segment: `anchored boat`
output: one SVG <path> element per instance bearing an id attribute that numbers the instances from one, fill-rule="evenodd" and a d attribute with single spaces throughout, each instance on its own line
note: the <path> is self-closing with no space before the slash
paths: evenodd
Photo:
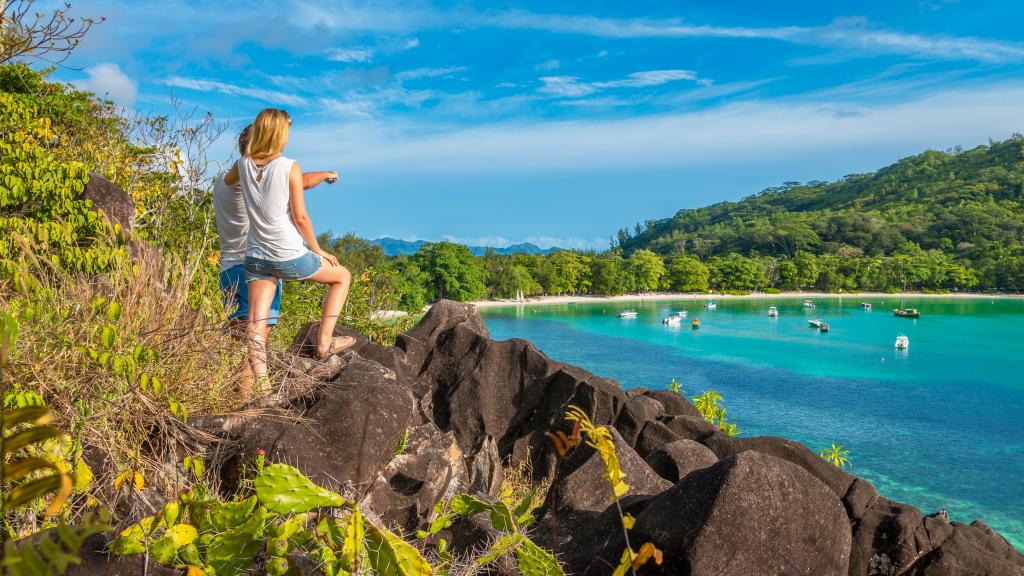
<path id="1" fill-rule="evenodd" d="M 909 338 L 904 335 L 900 335 L 896 337 L 895 346 L 895 350 L 909 350 Z"/>
<path id="2" fill-rule="evenodd" d="M 811 300 L 808 299 L 803 301 L 803 307 L 806 308 L 815 308 L 815 303 Z"/>
<path id="3" fill-rule="evenodd" d="M 678 311 L 663 318 L 662 323 L 669 325 L 676 325 L 681 323 L 681 320 L 687 316 L 687 311 Z"/>
<path id="4" fill-rule="evenodd" d="M 773 318 L 778 316 L 778 311 L 776 307 L 775 306 L 771 306 L 768 311 L 768 316 Z"/>
<path id="5" fill-rule="evenodd" d="M 713 310 L 717 308 L 717 303 L 715 300 L 711 300 L 705 304 L 705 308 L 709 310 Z"/>
<path id="6" fill-rule="evenodd" d="M 627 319 L 632 318 L 636 318 L 639 312 L 628 310 L 626 311 L 621 311 L 615 315 L 619 318 Z"/>
<path id="7" fill-rule="evenodd" d="M 919 318 L 920 313 L 917 309 L 911 308 L 905 308 L 903 309 L 894 309 L 894 315 L 898 317 L 913 318 Z"/>
<path id="8" fill-rule="evenodd" d="M 861 309 L 865 311 L 871 311 L 872 309 L 872 304 L 867 302 L 862 302 L 860 305 Z"/>
<path id="9" fill-rule="evenodd" d="M 690 327 L 694 330 L 698 330 L 701 326 L 701 324 L 700 320 L 695 318 L 692 322 Z"/>
<path id="10" fill-rule="evenodd" d="M 822 325 L 822 321 L 819 319 L 813 319 L 808 321 L 810 327 L 816 328 L 820 329 Z"/>

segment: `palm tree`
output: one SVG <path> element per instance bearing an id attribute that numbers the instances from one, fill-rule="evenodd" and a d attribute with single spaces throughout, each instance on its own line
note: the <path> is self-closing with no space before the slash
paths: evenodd
<path id="1" fill-rule="evenodd" d="M 827 461 L 836 467 L 841 469 L 851 465 L 851 461 L 846 456 L 850 451 L 846 449 L 845 450 L 843 445 L 838 445 L 834 442 L 831 443 L 831 448 L 827 448 L 820 451 L 820 455 Z"/>

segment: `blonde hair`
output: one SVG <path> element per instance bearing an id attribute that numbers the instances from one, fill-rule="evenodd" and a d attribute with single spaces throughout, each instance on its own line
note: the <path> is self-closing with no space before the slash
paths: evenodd
<path id="1" fill-rule="evenodd" d="M 265 158 L 282 152 L 288 139 L 290 117 L 287 111 L 279 109 L 267 108 L 260 112 L 252 124 L 248 140 L 245 144 L 244 155 L 253 158 Z"/>

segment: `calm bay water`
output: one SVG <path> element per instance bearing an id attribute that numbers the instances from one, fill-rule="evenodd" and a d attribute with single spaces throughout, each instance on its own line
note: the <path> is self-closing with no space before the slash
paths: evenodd
<path id="1" fill-rule="evenodd" d="M 851 449 L 852 472 L 871 481 L 883 495 L 918 506 L 926 514 L 945 507 L 953 519 L 969 522 L 980 517 L 1024 551 L 1024 300 L 931 298 L 906 298 L 906 306 L 920 309 L 921 319 L 895 318 L 891 309 L 900 305 L 900 298 L 868 299 L 875 311 L 861 311 L 858 298 L 817 298 L 815 310 L 804 309 L 800 299 L 718 300 L 718 310 L 704 310 L 704 300 L 598 303 L 488 308 L 480 310 L 494 339 L 527 338 L 551 357 L 620 381 L 626 387 L 663 388 L 675 377 L 690 395 L 714 388 L 723 394 L 731 417 L 746 435 L 767 434 L 793 438 L 818 451 L 834 441 Z M 660 318 L 677 309 L 690 313 L 681 328 L 664 326 Z M 910 338 L 909 352 L 894 351 L 894 340 L 901 333 Z M 807 325 L 813 317 L 829 322 L 831 331 L 823 334 Z M 614 313 L 628 309 L 640 312 L 636 319 L 618 319 Z M 779 318 L 766 316 L 770 304 L 779 307 Z M 688 322 L 699 317 L 703 326 L 695 332 Z"/>

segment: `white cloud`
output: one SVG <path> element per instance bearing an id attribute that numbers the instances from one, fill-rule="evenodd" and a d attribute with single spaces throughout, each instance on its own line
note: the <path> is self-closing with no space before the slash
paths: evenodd
<path id="1" fill-rule="evenodd" d="M 333 48 L 327 51 L 327 58 L 332 61 L 351 63 L 363 63 L 372 62 L 374 55 L 374 51 L 370 48 Z"/>
<path id="2" fill-rule="evenodd" d="M 464 66 L 454 66 L 450 67 L 425 67 L 402 71 L 395 74 L 395 78 L 400 81 L 427 78 L 449 77 L 457 73 L 469 70 Z"/>
<path id="3" fill-rule="evenodd" d="M 574 76 L 549 76 L 540 78 L 543 85 L 537 90 L 541 93 L 559 97 L 576 98 L 590 95 L 602 90 L 612 88 L 633 88 L 652 87 L 671 82 L 684 80 L 695 81 L 702 85 L 709 85 L 711 81 L 698 78 L 695 72 L 687 70 L 652 70 L 632 73 L 627 78 L 618 80 L 598 82 L 584 82 Z"/>
<path id="4" fill-rule="evenodd" d="M 544 72 L 548 72 L 560 69 L 561 63 L 558 59 L 551 59 L 534 66 L 535 70 Z"/>
<path id="5" fill-rule="evenodd" d="M 412 49 L 420 46 L 420 42 L 418 38 L 410 38 L 405 41 L 403 45 L 403 49 Z"/>
<path id="6" fill-rule="evenodd" d="M 137 82 L 126 75 L 120 68 L 118 64 L 108 63 L 104 63 L 85 68 L 87 78 L 73 82 L 76 87 L 110 99 L 122 106 L 129 108 L 134 104 L 137 96 Z"/>
<path id="7" fill-rule="evenodd" d="M 243 87 L 231 84 L 215 81 L 174 76 L 163 82 L 169 86 L 204 92 L 216 92 L 233 96 L 243 96 L 275 104 L 293 106 L 303 106 L 308 104 L 308 100 L 302 96 L 278 91 L 256 88 Z"/>
<path id="8" fill-rule="evenodd" d="M 305 142 L 336 142 L 333 157 L 344 157 L 352 169 L 420 174 L 468 174 L 534 171 L 581 171 L 671 169 L 726 167 L 743 158 L 766 162 L 826 157 L 830 155 L 887 151 L 895 155 L 926 148 L 978 143 L 988 138 L 1005 138 L 1024 122 L 1024 82 L 955 87 L 904 102 L 848 103 L 841 100 L 808 98 L 736 103 L 690 112 L 607 120 L 492 123 L 467 129 L 430 125 L 353 124 L 341 126 L 300 127 Z"/>

